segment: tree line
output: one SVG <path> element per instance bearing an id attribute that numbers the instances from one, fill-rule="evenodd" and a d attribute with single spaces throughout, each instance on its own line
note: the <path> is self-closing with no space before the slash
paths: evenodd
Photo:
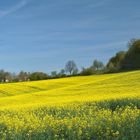
<path id="1" fill-rule="evenodd" d="M 101 71 L 104 67 L 103 63 L 97 60 L 94 60 L 94 61 L 91 67 L 89 68 L 83 68 L 81 69 L 83 70 L 79 71 L 77 66 L 74 60 L 69 60 L 65 65 L 65 67 L 58 72 L 57 71 L 53 71 L 49 74 L 42 72 L 29 72 L 21 71 L 17 74 L 8 72 L 3 70 L 0 70 L 0 82 L 3 83 L 12 82 L 16 82 L 33 81 L 39 80 L 52 79 L 66 77 L 82 75 L 90 75 L 96 73 L 97 71 Z"/>
<path id="2" fill-rule="evenodd" d="M 65 67 L 58 72 L 57 71 L 53 71 L 49 74 L 42 72 L 28 72 L 22 71 L 17 74 L 8 72 L 3 70 L 0 70 L 0 81 L 1 83 L 10 82 L 18 82 L 31 81 L 42 80 L 58 78 L 73 76 L 83 76 L 97 74 L 106 73 L 119 72 L 123 71 L 136 70 L 140 69 L 140 39 L 132 39 L 128 44 L 128 49 L 127 51 L 123 51 L 117 52 L 115 56 L 111 57 L 106 65 L 102 64 L 104 63 L 98 60 L 94 60 L 90 67 L 85 68 L 84 66 L 81 70 L 78 70 L 78 68 L 74 60 L 69 60 L 65 65 Z"/>
<path id="3" fill-rule="evenodd" d="M 132 39 L 128 44 L 128 50 L 126 51 L 121 51 L 116 53 L 116 55 L 111 58 L 107 64 L 107 67 L 106 65 L 108 72 L 119 72 L 124 71 L 135 70 L 139 70 L 140 68 L 140 39 Z"/>

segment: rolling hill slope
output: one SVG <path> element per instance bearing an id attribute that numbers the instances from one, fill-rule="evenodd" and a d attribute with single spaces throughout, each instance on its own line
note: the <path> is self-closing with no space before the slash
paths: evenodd
<path id="1" fill-rule="evenodd" d="M 124 138 L 125 139 L 140 139 L 139 133 L 140 115 L 140 71 L 133 71 L 135 72 L 130 72 L 114 74 L 109 74 L 92 76 L 65 78 L 61 79 L 49 80 L 30 82 L 14 83 L 6 84 L 0 84 L 0 139 L 17 140 L 27 139 L 31 140 L 66 139 L 74 139 L 79 140 L 84 139 L 95 139 L 99 140 L 106 139 L 116 139 L 116 140 Z"/>
<path id="2" fill-rule="evenodd" d="M 93 76 L 77 77 L 58 79 L 52 80 L 48 80 L 33 82 L 14 83 L 10 84 L 1 84 L 0 87 L 0 105 L 1 107 L 6 106 L 18 105 L 39 104 L 46 104 L 50 105 L 50 104 L 54 105 L 56 103 L 61 103 L 59 104 L 78 101 L 80 102 L 89 101 L 95 101 L 108 99 L 119 98 L 124 98 L 128 97 L 131 98 L 136 96 L 140 96 L 140 71 L 136 71 L 134 72 L 133 72 L 114 74 L 99 75 Z"/>

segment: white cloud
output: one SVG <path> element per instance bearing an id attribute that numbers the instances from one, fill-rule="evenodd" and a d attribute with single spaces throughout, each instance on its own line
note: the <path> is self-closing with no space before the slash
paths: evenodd
<path id="1" fill-rule="evenodd" d="M 27 1 L 23 0 L 22 1 L 18 3 L 12 7 L 6 10 L 0 10 L 0 17 L 3 17 L 15 12 L 24 7 L 27 3 Z"/>

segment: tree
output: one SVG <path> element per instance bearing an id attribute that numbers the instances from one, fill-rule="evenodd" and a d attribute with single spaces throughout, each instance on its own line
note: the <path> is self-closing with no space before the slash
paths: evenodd
<path id="1" fill-rule="evenodd" d="M 61 69 L 60 72 L 60 74 L 64 75 L 65 73 L 65 69 Z"/>
<path id="2" fill-rule="evenodd" d="M 44 80 L 48 78 L 48 75 L 46 73 L 40 72 L 34 72 L 30 74 L 29 78 L 31 81 L 40 80 Z"/>
<path id="3" fill-rule="evenodd" d="M 18 74 L 18 77 L 19 81 L 28 81 L 29 79 L 29 73 L 22 71 Z"/>
<path id="4" fill-rule="evenodd" d="M 66 72 L 67 72 L 71 75 L 72 75 L 76 72 L 77 72 L 78 69 L 75 62 L 72 60 L 71 60 L 67 62 L 65 66 L 65 68 Z"/>
<path id="5" fill-rule="evenodd" d="M 126 54 L 127 53 L 123 51 L 119 51 L 121 52 L 116 53 L 116 55 L 110 59 L 108 63 L 107 64 L 107 68 L 108 70 L 114 72 L 112 71 L 120 70 L 121 64 L 121 63 L 123 60 Z"/>
<path id="6" fill-rule="evenodd" d="M 8 72 L 3 71 L 5 70 L 0 70 L 0 82 L 10 82 L 11 80 L 11 74 Z"/>
<path id="7" fill-rule="evenodd" d="M 134 39 L 130 41 L 128 45 L 129 48 L 128 51 L 127 51 L 125 56 L 121 64 L 121 69 L 124 70 L 135 70 L 140 69 L 140 39 Z"/>
<path id="8" fill-rule="evenodd" d="M 17 74 L 15 73 L 11 73 L 11 81 L 14 82 L 19 82 L 19 78 Z"/>
<path id="9" fill-rule="evenodd" d="M 95 73 L 95 70 L 91 67 L 87 68 L 82 68 L 82 70 L 80 74 L 86 76 L 87 75 L 91 75 Z"/>
<path id="10" fill-rule="evenodd" d="M 65 69 L 61 69 L 58 75 L 60 76 L 58 77 L 65 77 L 66 76 L 65 71 Z"/>
<path id="11" fill-rule="evenodd" d="M 51 77 L 54 78 L 55 78 L 59 75 L 57 75 L 57 71 L 52 71 L 51 73 Z"/>
<path id="12" fill-rule="evenodd" d="M 4 77 L 4 82 L 11 82 L 13 79 L 12 74 L 9 72 L 5 72 L 4 76 L 5 78 Z"/>
<path id="13" fill-rule="evenodd" d="M 101 61 L 95 60 L 93 62 L 93 66 L 92 64 L 93 69 L 98 70 L 102 70 L 104 67 L 104 65 Z"/>
<path id="14" fill-rule="evenodd" d="M 77 75 L 79 71 L 80 70 L 77 69 L 73 70 L 73 75 Z"/>

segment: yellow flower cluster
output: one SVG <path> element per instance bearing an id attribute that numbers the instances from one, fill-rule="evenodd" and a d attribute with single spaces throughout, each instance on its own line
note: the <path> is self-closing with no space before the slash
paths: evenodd
<path id="1" fill-rule="evenodd" d="M 140 71 L 134 71 L 136 72 L 131 72 L 115 74 L 102 75 L 79 77 L 67 78 L 35 82 L 29 82 L 5 84 L 0 84 L 0 140 L 69 140 L 118 140 L 125 139 L 140 140 L 140 109 L 139 111 L 140 103 Z"/>

